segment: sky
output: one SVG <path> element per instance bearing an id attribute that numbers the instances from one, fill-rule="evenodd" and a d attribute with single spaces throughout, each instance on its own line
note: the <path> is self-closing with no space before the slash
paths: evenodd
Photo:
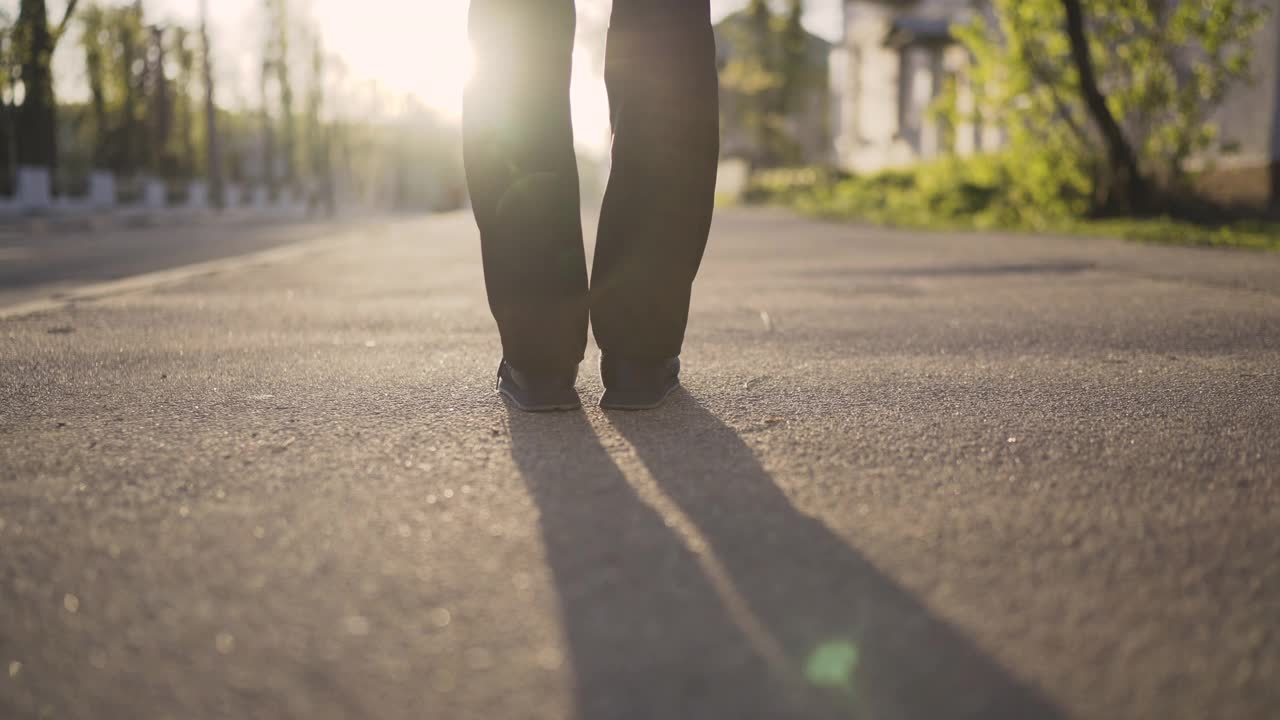
<path id="1" fill-rule="evenodd" d="M 389 95 L 402 97 L 409 94 L 448 119 L 456 119 L 461 113 L 461 94 L 471 65 L 465 32 L 468 0 L 292 0 L 291 12 L 311 19 L 321 28 L 326 48 L 343 59 L 349 83 L 366 87 L 371 80 Z M 209 0 L 211 32 L 214 42 L 220 105 L 253 107 L 262 39 L 261 0 Z M 575 57 L 573 95 L 576 134 L 581 145 L 597 149 L 608 143 L 607 103 L 596 52 L 603 43 L 610 0 L 578 0 L 579 36 Z M 81 58 L 74 42 L 62 43 L 55 60 L 62 98 L 76 98 L 86 94 Z M 147 15 L 152 21 L 194 24 L 200 0 L 144 0 Z M 839 0 L 808 0 L 808 29 L 831 39 L 839 37 Z M 718 18 L 745 5 L 748 0 L 711 0 Z M 59 16 L 66 0 L 50 0 L 50 16 Z M 0 7 L 16 15 L 18 0 L 0 0 Z M 106 0 L 106 4 L 124 4 L 124 0 Z"/>

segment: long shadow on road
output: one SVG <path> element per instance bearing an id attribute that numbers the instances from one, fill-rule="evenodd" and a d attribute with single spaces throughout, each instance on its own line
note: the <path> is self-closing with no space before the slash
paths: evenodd
<path id="1" fill-rule="evenodd" d="M 628 440 L 663 492 L 695 526 L 724 574 L 717 585 L 678 533 L 634 491 L 583 415 L 510 418 L 514 457 L 539 508 L 547 555 L 556 584 L 574 674 L 578 717 L 590 720 L 621 718 L 873 718 L 877 720 L 932 720 L 939 718 L 1055 720 L 1062 715 L 1036 691 L 1023 685 L 852 549 L 816 519 L 797 511 L 736 432 L 683 392 L 664 410 L 643 414 L 609 414 L 609 422 Z M 726 606 L 727 596 L 741 600 L 737 613 Z"/>
<path id="2" fill-rule="evenodd" d="M 540 511 L 543 539 L 556 586 L 573 673 L 578 717 L 598 720 L 617 718 L 705 718 L 786 717 L 767 671 L 723 613 L 714 592 L 688 548 L 665 525 L 662 518 L 636 495 L 581 413 L 550 416 L 510 416 L 513 456 Z"/>

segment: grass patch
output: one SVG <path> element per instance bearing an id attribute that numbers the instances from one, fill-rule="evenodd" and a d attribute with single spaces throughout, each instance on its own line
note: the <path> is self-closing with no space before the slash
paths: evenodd
<path id="1" fill-rule="evenodd" d="M 787 206 L 813 216 L 913 229 L 944 230 L 997 230 L 1122 238 L 1129 241 L 1189 246 L 1242 248 L 1256 250 L 1280 250 L 1280 222 L 1244 221 L 1210 224 L 1165 217 L 1094 220 L 1084 219 L 1090 202 L 1072 189 L 1079 184 L 1056 182 L 1045 174 L 1031 182 L 1016 159 L 1004 154 L 965 158 L 947 158 L 906 169 L 892 170 L 864 176 L 850 176 L 819 168 L 772 170 L 755 174 L 741 201 L 748 204 L 771 204 Z"/>
<path id="2" fill-rule="evenodd" d="M 1095 236 L 1114 237 L 1136 242 L 1203 247 L 1223 247 L 1270 251 L 1280 250 L 1280 223 L 1269 223 L 1257 221 L 1244 221 L 1216 226 L 1193 223 L 1166 217 L 1147 219 L 1127 219 L 1082 221 L 1063 229 L 1071 234 Z"/>

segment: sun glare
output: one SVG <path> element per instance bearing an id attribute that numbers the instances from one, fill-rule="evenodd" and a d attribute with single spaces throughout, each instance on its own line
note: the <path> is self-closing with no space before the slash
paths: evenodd
<path id="1" fill-rule="evenodd" d="M 452 118 L 461 115 L 462 93 L 474 70 L 474 57 L 471 47 L 464 37 L 440 37 L 433 45 L 421 49 L 423 71 L 419 83 L 410 87 L 429 105 Z"/>
<path id="2" fill-rule="evenodd" d="M 339 0 L 321 0 L 317 5 L 317 13 L 336 52 L 347 60 L 356 75 L 372 79 L 393 93 L 412 93 L 431 108 L 450 118 L 461 115 L 461 95 L 472 70 L 472 56 L 466 34 L 466 2 L 389 3 L 385 0 L 366 0 L 357 4 Z"/>
<path id="3" fill-rule="evenodd" d="M 474 71 L 474 57 L 467 35 L 467 0 L 420 0 L 411 3 L 398 0 L 296 0 L 298 9 L 319 29 L 325 49 L 340 61 L 343 76 L 355 88 L 372 82 L 389 99 L 410 96 L 453 123 L 461 119 L 463 92 Z M 222 0 L 209 4 L 224 103 L 247 102 L 253 97 L 261 62 L 261 0 Z M 581 146 L 598 151 L 607 148 L 609 131 L 607 100 L 600 71 L 587 48 L 579 46 L 574 54 L 572 97 L 576 136 Z M 82 60 L 75 43 L 65 43 L 60 55 L 68 77 L 66 96 L 88 96 L 88 87 L 77 87 Z M 159 17 L 178 18 L 194 24 L 191 0 L 147 0 Z M 580 11 L 606 12 L 608 0 L 580 0 Z M 602 32 L 600 37 L 580 38 L 580 43 L 604 44 Z M 358 104 L 343 111 L 360 112 Z M 392 100 L 391 107 L 402 105 Z"/>
<path id="4" fill-rule="evenodd" d="M 391 92 L 413 94 L 429 107 L 450 120 L 457 120 L 462 115 L 462 95 L 474 69 L 474 56 L 467 37 L 467 2 L 390 3 L 385 0 L 365 0 L 359 4 L 342 0 L 318 0 L 317 13 L 334 45 L 332 49 L 347 59 L 356 75 L 372 79 Z M 574 56 L 572 98 L 578 143 L 588 148 L 601 149 L 608 143 L 609 122 L 606 96 L 598 68 L 593 67 L 590 54 L 579 47 Z M 370 12 L 371 5 L 386 12 Z"/>

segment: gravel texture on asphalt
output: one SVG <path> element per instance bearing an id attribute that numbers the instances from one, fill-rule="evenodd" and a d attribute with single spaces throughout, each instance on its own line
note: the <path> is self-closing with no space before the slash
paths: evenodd
<path id="1" fill-rule="evenodd" d="M 685 357 L 685 388 L 659 412 L 602 413 L 592 349 L 579 384 L 587 411 L 549 416 L 514 415 L 491 390 L 499 349 L 483 293 L 476 231 L 464 215 L 343 228 L 289 261 L 250 265 L 0 322 L 0 718 L 174 718 L 709 719 L 717 718 L 1269 720 L 1280 710 L 1280 255 L 1139 246 L 1100 240 L 906 232 L 817 223 L 766 210 L 722 212 L 696 290 Z"/>

